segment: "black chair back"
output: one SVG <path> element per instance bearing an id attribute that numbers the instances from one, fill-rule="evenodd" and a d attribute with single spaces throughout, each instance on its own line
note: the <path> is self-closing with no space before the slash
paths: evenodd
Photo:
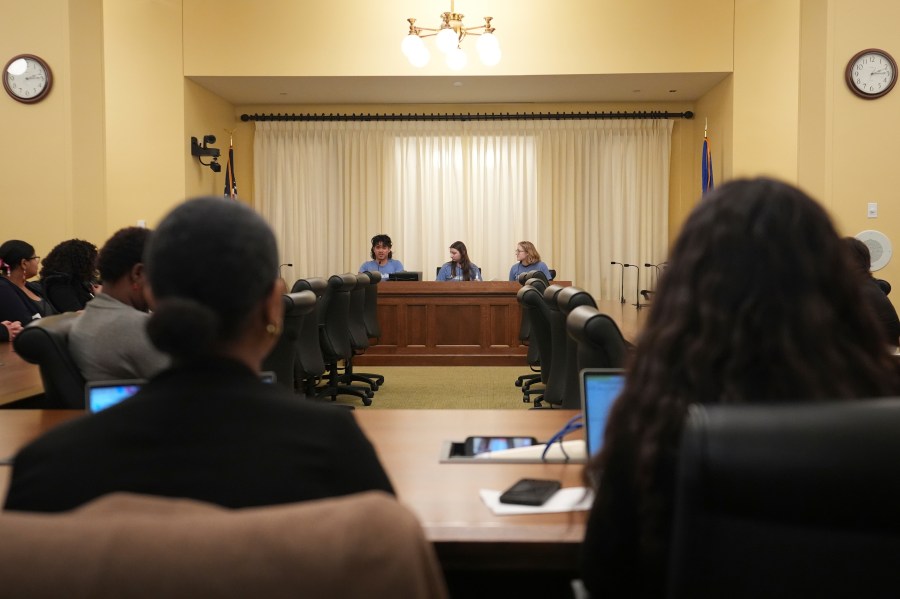
<path id="1" fill-rule="evenodd" d="M 326 289 L 321 299 L 318 312 L 320 341 L 323 357 L 326 363 L 352 359 L 353 353 L 350 331 L 350 293 L 357 283 L 356 275 L 351 274 L 330 275 Z"/>
<path id="2" fill-rule="evenodd" d="M 382 280 L 382 274 L 376 271 L 368 271 L 364 273 L 369 277 L 370 284 L 365 287 L 365 304 L 364 317 L 366 329 L 369 338 L 378 340 L 381 335 L 381 331 L 378 316 L 378 285 Z"/>
<path id="3" fill-rule="evenodd" d="M 349 319 L 349 325 L 352 348 L 355 354 L 363 353 L 369 346 L 368 336 L 365 320 L 365 306 L 366 290 L 370 285 L 370 279 L 368 275 L 364 273 L 355 274 L 356 284 L 350 292 Z"/>
<path id="4" fill-rule="evenodd" d="M 263 362 L 262 370 L 275 372 L 277 383 L 293 390 L 295 389 L 295 368 L 299 336 L 305 316 L 312 313 L 316 306 L 316 296 L 314 292 L 308 290 L 283 295 L 284 318 L 281 334 L 275 346 Z"/>
<path id="5" fill-rule="evenodd" d="M 566 387 L 566 352 L 567 336 L 565 326 L 565 317 L 560 310 L 557 300 L 557 295 L 565 288 L 559 285 L 554 284 L 549 286 L 544 290 L 543 299 L 548 308 L 548 318 L 550 327 L 552 362 L 545 392 L 542 399 L 547 402 L 558 406 L 562 404 L 567 392 Z"/>
<path id="6" fill-rule="evenodd" d="M 549 309 L 543 299 L 543 292 L 538 285 L 528 284 L 517 291 L 517 300 L 522 308 L 528 312 L 531 325 L 529 340 L 531 346 L 536 347 L 538 354 L 538 361 L 541 373 L 541 381 L 545 383 L 549 380 L 552 362 L 552 342 L 549 315 Z"/>
<path id="7" fill-rule="evenodd" d="M 566 319 L 566 325 L 569 336 L 575 341 L 577 348 L 576 352 L 577 368 L 579 372 L 585 368 L 620 368 L 624 366 L 631 347 L 624 338 L 616 323 L 608 316 L 600 312 L 596 307 L 589 305 L 576 306 L 570 311 Z"/>
<path id="8" fill-rule="evenodd" d="M 670 598 L 745 597 L 885 597 L 897 595 L 900 550 L 900 474 L 897 469 L 900 459 L 900 398 L 783 404 L 692 406 L 685 425 L 679 457 L 675 517 L 668 583 Z"/>
<path id="9" fill-rule="evenodd" d="M 587 306 L 596 307 L 596 303 L 590 293 L 573 285 L 562 289 L 556 296 L 559 309 L 563 316 L 564 334 L 566 338 L 565 363 L 565 394 L 562 399 L 562 407 L 568 409 L 581 409 L 580 384 L 579 374 L 580 370 L 577 358 L 578 346 L 577 341 L 565 332 L 565 321 L 571 311 L 580 306 Z"/>
<path id="10" fill-rule="evenodd" d="M 33 321 L 18 334 L 14 341 L 14 349 L 22 358 L 31 363 L 38 364 L 44 389 L 44 400 L 33 407 L 56 409 L 85 409 L 85 380 L 70 354 L 68 348 L 68 336 L 72 326 L 80 314 L 73 312 L 49 316 Z"/>
<path id="11" fill-rule="evenodd" d="M 320 340 L 318 315 L 319 305 L 328 285 L 328 281 L 320 276 L 297 280 L 292 287 L 292 293 L 304 291 L 311 291 L 316 297 L 316 306 L 314 310 L 302 316 L 302 321 L 298 335 L 295 355 L 294 372 L 295 388 L 302 389 L 309 395 L 314 393 L 314 388 L 318 378 L 327 370 L 323 357 Z"/>

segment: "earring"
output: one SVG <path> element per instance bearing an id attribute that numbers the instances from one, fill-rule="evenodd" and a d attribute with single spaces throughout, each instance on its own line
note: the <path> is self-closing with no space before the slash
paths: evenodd
<path id="1" fill-rule="evenodd" d="M 280 328 L 277 324 L 273 323 L 269 323 L 266 328 L 267 333 L 270 335 L 275 336 L 281 333 Z"/>

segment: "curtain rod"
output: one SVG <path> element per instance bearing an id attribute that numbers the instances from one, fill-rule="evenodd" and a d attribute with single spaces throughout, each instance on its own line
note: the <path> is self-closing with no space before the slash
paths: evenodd
<path id="1" fill-rule="evenodd" d="M 471 114 L 328 114 L 241 114 L 241 121 L 405 121 L 482 121 L 505 120 L 582 120 L 605 119 L 669 119 L 674 118 L 693 119 L 694 113 L 690 111 L 681 112 L 643 111 L 641 112 L 597 112 L 575 113 L 507 113 Z"/>

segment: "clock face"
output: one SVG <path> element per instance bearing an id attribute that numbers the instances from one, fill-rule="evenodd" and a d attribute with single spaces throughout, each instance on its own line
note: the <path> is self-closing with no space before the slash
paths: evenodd
<path id="1" fill-rule="evenodd" d="M 885 51 L 873 49 L 869 49 L 858 53 L 848 63 L 846 73 L 846 81 L 851 90 L 859 96 L 868 99 L 874 99 L 885 95 L 893 88 L 897 78 L 897 65 L 893 58 Z"/>
<path id="2" fill-rule="evenodd" d="M 45 61 L 34 55 L 22 54 L 11 59 L 7 64 L 2 74 L 4 88 L 11 97 L 23 103 L 32 103 L 40 101 L 49 93 L 52 83 L 52 75 L 49 67 Z"/>

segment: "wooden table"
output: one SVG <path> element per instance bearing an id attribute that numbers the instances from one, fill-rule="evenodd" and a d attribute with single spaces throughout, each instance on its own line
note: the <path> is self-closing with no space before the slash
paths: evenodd
<path id="1" fill-rule="evenodd" d="M 0 405 L 8 404 L 23 399 L 43 394 L 43 386 L 40 376 L 38 366 L 27 362 L 14 352 L 11 343 L 0 343 Z"/>
<path id="2" fill-rule="evenodd" d="M 375 447 L 401 501 L 411 507 L 419 517 L 428 539 L 433 542 L 446 570 L 531 570 L 570 571 L 575 568 L 578 546 L 584 534 L 586 512 L 516 516 L 494 516 L 479 498 L 479 488 L 503 490 L 522 477 L 559 479 L 564 487 L 581 486 L 582 464 L 440 464 L 439 459 L 442 445 L 445 440 L 461 441 L 468 435 L 529 435 L 545 441 L 576 412 L 565 410 L 375 410 L 357 409 L 353 413 Z M 0 457 L 7 457 L 42 432 L 63 421 L 84 414 L 80 411 L 0 410 Z M 9 482 L 10 468 L 3 465 L 0 469 L 0 497 L 5 497 Z"/>

